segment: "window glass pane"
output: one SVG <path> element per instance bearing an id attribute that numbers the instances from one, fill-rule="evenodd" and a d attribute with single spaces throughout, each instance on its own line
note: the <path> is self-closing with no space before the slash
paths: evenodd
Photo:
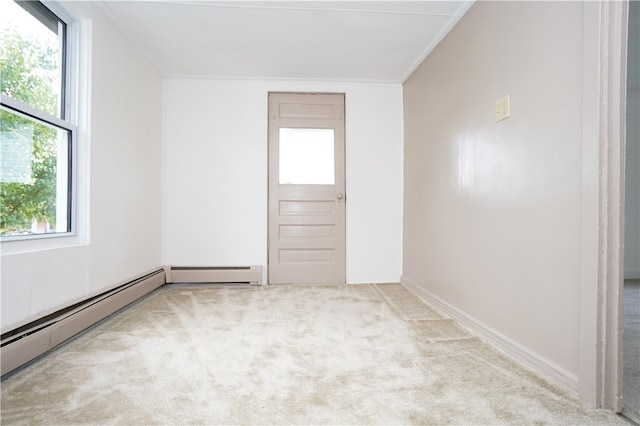
<path id="1" fill-rule="evenodd" d="M 0 87 L 3 94 L 53 116 L 62 118 L 63 87 L 62 78 L 63 73 L 64 35 L 65 27 L 63 23 L 38 2 L 21 2 L 22 6 L 12 1 L 0 0 L 0 75 Z"/>
<path id="2" fill-rule="evenodd" d="M 279 184 L 334 184 L 334 129 L 314 129 L 280 128 L 279 139 Z"/>
<path id="3" fill-rule="evenodd" d="M 70 131 L 50 126 L 16 114 L 3 108 L 0 112 L 0 236 L 6 236 L 70 232 L 70 217 L 68 191 L 70 186 L 69 163 Z"/>

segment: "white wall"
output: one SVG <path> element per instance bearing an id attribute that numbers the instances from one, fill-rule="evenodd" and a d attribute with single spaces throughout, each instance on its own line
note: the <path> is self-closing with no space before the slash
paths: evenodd
<path id="1" fill-rule="evenodd" d="M 629 34 L 627 92 L 627 116 L 626 159 L 625 206 L 625 253 L 624 262 L 625 278 L 640 278 L 640 121 L 638 117 L 640 117 L 640 53 L 640 3 L 635 1 L 629 3 Z"/>
<path id="2" fill-rule="evenodd" d="M 402 90 L 400 85 L 373 85 L 326 83 L 170 79 L 165 82 L 165 178 L 164 261 L 171 265 L 267 265 L 267 95 L 271 91 L 312 92 L 341 92 L 346 94 L 347 251 L 347 282 L 352 283 L 398 281 L 401 269 L 402 199 Z"/>
<path id="3" fill-rule="evenodd" d="M 18 243 L 2 242 L 1 281 L 2 330 L 8 329 L 29 319 L 108 288 L 161 265 L 161 183 L 162 79 L 155 70 L 104 18 L 91 2 L 70 2 L 64 4 L 75 18 L 93 20 L 84 24 L 93 27 L 91 57 L 85 56 L 86 67 L 91 71 L 90 96 L 81 107 L 81 115 L 84 119 L 79 130 L 79 156 L 85 160 L 80 165 L 80 203 L 84 226 L 78 239 L 52 239 L 42 242 Z M 91 40 L 90 33 L 83 33 L 83 44 Z"/>
<path id="4" fill-rule="evenodd" d="M 477 2 L 404 85 L 405 140 L 404 255 L 403 281 L 439 301 L 524 356 L 570 387 L 578 389 L 580 358 L 580 332 L 582 180 L 582 92 L 583 4 L 579 2 Z M 510 94 L 512 117 L 496 124 L 494 117 L 494 101 Z"/>

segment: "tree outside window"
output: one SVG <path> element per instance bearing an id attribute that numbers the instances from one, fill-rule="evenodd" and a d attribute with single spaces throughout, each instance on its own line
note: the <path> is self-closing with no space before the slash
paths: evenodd
<path id="1" fill-rule="evenodd" d="M 66 232 L 70 232 L 70 186 L 71 126 L 59 125 L 64 119 L 64 58 L 65 24 L 38 2 L 31 2 L 23 7 L 9 0 L 0 0 L 0 9 L 5 18 L 0 18 L 0 87 L 2 95 L 2 107 L 0 111 L 0 237 Z"/>

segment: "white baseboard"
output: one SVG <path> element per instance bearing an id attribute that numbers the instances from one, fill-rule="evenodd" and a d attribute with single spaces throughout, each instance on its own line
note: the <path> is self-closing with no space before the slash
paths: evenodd
<path id="1" fill-rule="evenodd" d="M 508 355 L 549 380 L 574 392 L 578 392 L 578 377 L 513 340 L 453 306 L 427 290 L 419 286 L 409 278 L 402 276 L 401 283 L 405 288 L 459 322 L 482 339 L 494 345 Z"/>

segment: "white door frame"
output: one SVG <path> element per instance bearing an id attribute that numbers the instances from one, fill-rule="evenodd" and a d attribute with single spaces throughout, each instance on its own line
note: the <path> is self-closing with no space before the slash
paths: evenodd
<path id="1" fill-rule="evenodd" d="M 622 407 L 622 311 L 624 211 L 624 167 L 626 108 L 626 59 L 628 1 L 600 1 L 584 2 L 583 55 L 583 78 L 582 235 L 580 318 L 579 394 L 585 400 L 598 407 L 620 411 Z"/>

